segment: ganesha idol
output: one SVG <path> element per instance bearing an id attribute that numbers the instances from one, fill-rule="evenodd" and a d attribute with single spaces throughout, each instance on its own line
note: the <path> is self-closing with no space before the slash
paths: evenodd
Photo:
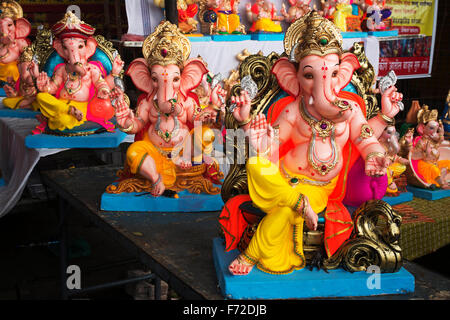
<path id="1" fill-rule="evenodd" d="M 250 3 L 247 4 L 246 9 L 247 19 L 253 24 L 249 29 L 250 32 L 282 32 L 282 28 L 279 22 L 285 19 L 281 16 L 277 16 L 276 11 L 274 4 L 269 1 L 265 0 L 256 0 L 252 6 Z"/>
<path id="2" fill-rule="evenodd" d="M 218 194 L 221 190 L 213 184 L 221 184 L 220 180 L 223 176 L 212 154 L 212 144 L 217 135 L 221 135 L 220 131 L 211 129 L 209 125 L 215 124 L 216 118 L 220 112 L 225 91 L 218 85 L 213 88 L 208 105 L 204 109 L 200 105 L 199 97 L 193 92 L 201 83 L 204 76 L 209 72 L 201 58 L 189 58 L 191 48 L 189 39 L 179 31 L 176 25 L 164 20 L 144 41 L 142 50 L 144 58 L 137 58 L 130 65 L 126 73 L 130 76 L 135 86 L 143 93 L 139 98 L 136 112 L 132 111 L 121 97 L 122 93 L 118 90 L 113 90 L 117 98 L 116 117 L 122 131 L 135 135 L 135 142 L 127 149 L 125 169 L 121 175 L 122 179 L 117 186 L 113 184 L 107 188 L 107 193 L 113 193 L 149 191 L 155 197 L 164 196 L 173 197 L 174 193 L 187 189 L 191 193 Z M 166 207 L 164 211 L 171 210 Z"/>
<path id="3" fill-rule="evenodd" d="M 63 19 L 55 24 L 50 30 L 53 36 L 52 45 L 47 48 L 41 43 L 36 43 L 36 48 L 42 55 L 40 65 L 42 71 L 37 77 L 36 82 L 39 92 L 36 96 L 36 101 L 42 114 L 41 123 L 32 133 L 41 133 L 47 128 L 57 133 L 72 132 L 82 128 L 83 124 L 91 124 L 96 128 L 103 128 L 109 131 L 114 131 L 114 124 L 109 121 L 115 114 L 110 99 L 110 91 L 115 85 L 115 78 L 119 77 L 124 64 L 118 56 L 114 58 L 108 57 L 105 51 L 99 50 L 100 44 L 94 36 L 95 28 L 81 21 L 76 15 L 69 11 L 65 15 Z"/>
<path id="4" fill-rule="evenodd" d="M 25 47 L 29 46 L 30 42 L 26 37 L 30 34 L 31 29 L 31 25 L 23 16 L 23 12 L 21 6 L 15 1 L 7 1 L 0 1 L 0 26 L 1 30 L 0 41 L 0 84 L 10 83 L 10 78 L 14 81 L 19 80 L 19 71 L 18 66 L 19 58 Z"/>
<path id="5" fill-rule="evenodd" d="M 433 189 L 437 187 L 446 190 L 450 189 L 450 149 L 448 141 L 445 141 L 444 134 L 444 130 L 442 122 L 438 120 L 438 114 L 437 110 L 429 110 L 429 107 L 425 105 L 417 113 L 417 118 L 418 124 L 416 128 L 418 135 L 413 141 L 409 154 L 410 164 L 410 169 L 407 173 L 408 183 L 414 186 Z"/>
<path id="6" fill-rule="evenodd" d="M 209 26 L 209 34 L 245 34 L 245 26 L 241 22 L 238 10 L 240 0 L 200 0 L 200 6 L 199 17 L 201 22 Z"/>
<path id="7" fill-rule="evenodd" d="M 385 149 L 378 140 L 387 124 L 386 119 L 391 119 L 400 111 L 397 103 L 403 98 L 393 85 L 382 94 L 381 109 L 378 115 L 366 121 L 366 107 L 363 99 L 356 94 L 342 90 L 350 83 L 355 70 L 361 68 L 358 59 L 353 53 L 343 51 L 341 31 L 330 21 L 312 11 L 290 25 L 284 39 L 285 56 L 280 57 L 274 64 L 271 70 L 279 86 L 288 96 L 278 100 L 268 109 L 267 114 L 254 112 L 248 93 L 243 89 L 239 95 L 233 95 L 230 100 L 238 105 L 232 113 L 236 121 L 249 136 L 250 144 L 257 154 L 248 159 L 245 167 L 248 187 L 248 195 L 239 195 L 231 198 L 227 201 L 220 220 L 225 236 L 227 249 L 235 249 L 242 239 L 241 230 L 243 203 L 250 200 L 254 208 L 260 211 L 262 217 L 246 247 L 229 265 L 228 270 L 233 275 L 248 275 L 255 266 L 263 272 L 274 274 L 286 274 L 305 267 L 304 228 L 312 232 L 318 230 L 319 216 L 324 217 L 323 251 L 329 263 L 341 251 L 342 244 L 353 241 L 352 231 L 358 235 L 357 225 L 342 202 L 346 192 L 346 178 L 355 161 L 360 157 L 364 160 L 364 169 L 367 176 L 384 176 L 389 163 L 386 158 Z M 226 178 L 233 176 L 231 170 Z"/>

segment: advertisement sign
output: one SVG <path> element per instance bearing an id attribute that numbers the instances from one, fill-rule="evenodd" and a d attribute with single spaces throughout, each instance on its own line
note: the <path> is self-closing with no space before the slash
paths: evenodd
<path id="1" fill-rule="evenodd" d="M 394 38 L 380 38 L 380 53 L 379 72 L 378 76 L 385 76 L 390 70 L 394 70 L 401 78 L 410 78 L 427 77 L 431 75 L 434 46 L 434 33 L 436 28 L 438 0 L 386 0 L 386 6 L 392 8 L 392 14 L 393 28 L 399 30 L 399 36 Z"/>

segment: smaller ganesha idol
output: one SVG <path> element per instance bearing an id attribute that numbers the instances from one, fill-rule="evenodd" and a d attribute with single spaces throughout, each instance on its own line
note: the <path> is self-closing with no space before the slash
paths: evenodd
<path id="1" fill-rule="evenodd" d="M 62 20 L 56 23 L 51 29 L 53 39 L 44 39 L 41 34 L 35 46 L 39 55 L 41 71 L 36 80 L 37 87 L 39 92 L 36 96 L 36 101 L 43 116 L 40 117 L 41 123 L 32 133 L 37 134 L 45 132 L 63 136 L 84 135 L 94 133 L 99 130 L 113 132 L 115 125 L 109 121 L 114 117 L 114 110 L 111 103 L 110 94 L 111 89 L 121 81 L 120 76 L 124 63 L 111 49 L 102 36 L 94 36 L 95 28 L 82 21 L 72 12 L 67 12 Z"/>
<path id="2" fill-rule="evenodd" d="M 245 27 L 241 22 L 238 10 L 240 0 L 200 0 L 200 10 L 199 15 L 201 23 L 205 25 L 209 25 L 209 33 L 213 35 L 218 34 L 226 35 L 230 34 L 241 35 L 246 33 Z"/>
<path id="3" fill-rule="evenodd" d="M 446 190 L 446 196 L 449 196 L 450 183 L 449 182 L 450 176 L 449 172 L 450 168 L 450 150 L 449 143 L 444 138 L 444 130 L 442 122 L 438 120 L 438 114 L 437 110 L 429 110 L 428 106 L 424 105 L 417 113 L 417 118 L 418 124 L 416 129 L 418 136 L 413 140 L 412 147 L 409 154 L 410 168 L 407 173 L 408 180 L 408 184 L 416 187 L 429 189 L 433 190 L 439 188 Z"/>
<path id="4" fill-rule="evenodd" d="M 392 29 L 392 19 L 389 17 L 393 14 L 391 8 L 386 7 L 386 0 L 366 0 L 367 7 L 365 11 L 367 17 L 363 20 L 362 25 L 363 30 L 366 30 L 370 32 L 375 32 L 374 35 L 384 36 L 391 35 L 398 36 L 398 31 Z"/>
<path id="5" fill-rule="evenodd" d="M 252 6 L 249 2 L 246 7 L 246 12 L 248 20 L 253 23 L 249 31 L 252 32 L 282 32 L 282 28 L 279 22 L 285 19 L 281 16 L 276 16 L 276 9 L 274 4 L 266 0 L 256 0 Z"/>
<path id="6" fill-rule="evenodd" d="M 224 106 L 222 102 L 226 93 L 219 85 L 213 86 L 207 107 L 202 108 L 198 96 L 193 92 L 201 83 L 208 71 L 202 58 L 189 58 L 191 48 L 189 39 L 174 25 L 164 20 L 143 42 L 143 58 L 137 58 L 130 65 L 127 71 L 137 89 L 143 92 L 139 98 L 136 112 L 132 111 L 122 98 L 122 92 L 118 89 L 113 89 L 113 94 L 116 99 L 116 117 L 122 131 L 135 135 L 135 141 L 127 150 L 125 169 L 119 172 L 119 181 L 109 186 L 102 197 L 102 209 L 118 211 L 194 212 L 219 210 L 223 205 L 220 195 L 220 186 L 223 175 L 220 171 L 218 162 L 213 156 L 213 143 L 215 139 L 221 140 L 221 132 L 214 127 L 220 127 L 216 120 Z"/>
<path id="7" fill-rule="evenodd" d="M 2 86 L 7 83 L 16 82 L 19 78 L 19 67 L 18 69 L 19 58 L 25 47 L 29 46 L 30 42 L 27 38 L 31 30 L 31 25 L 23 16 L 23 12 L 21 6 L 15 1 L 7 1 L 0 1 L 0 25 L 1 29 L 0 42 L 0 85 Z"/>

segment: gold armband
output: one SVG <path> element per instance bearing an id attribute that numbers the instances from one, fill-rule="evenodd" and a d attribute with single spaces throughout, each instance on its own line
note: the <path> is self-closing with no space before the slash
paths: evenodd
<path id="1" fill-rule="evenodd" d="M 380 157 L 382 158 L 386 157 L 386 154 L 381 152 L 373 152 L 369 153 L 366 157 L 366 161 L 367 161 L 372 158 L 376 157 Z"/>
<path id="2" fill-rule="evenodd" d="M 131 125 L 127 128 L 123 128 L 119 126 L 119 128 L 122 132 L 127 133 L 133 130 L 134 126 L 134 122 L 131 122 Z"/>

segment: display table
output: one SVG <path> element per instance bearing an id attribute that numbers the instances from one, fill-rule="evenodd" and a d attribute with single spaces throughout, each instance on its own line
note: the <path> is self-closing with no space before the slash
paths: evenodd
<path id="1" fill-rule="evenodd" d="M 213 239 L 219 235 L 218 212 L 188 213 L 174 213 L 104 212 L 99 210 L 100 197 L 106 187 L 116 178 L 115 174 L 119 167 L 109 166 L 78 168 L 43 172 L 43 182 L 54 190 L 63 201 L 87 217 L 100 228 L 126 248 L 159 277 L 168 283 L 171 288 L 185 299 L 223 299 L 217 287 L 218 280 L 215 274 L 212 249 L 213 245 Z M 415 276 L 415 292 L 404 295 L 391 295 L 388 299 L 427 299 L 436 295 L 441 290 L 447 290 L 450 286 L 450 280 L 429 271 L 413 263 L 405 262 L 404 267 Z M 387 295 L 386 296 L 368 297 L 365 299 L 386 299 Z M 67 276 L 64 272 L 62 280 L 64 284 Z M 417 238 L 414 242 L 420 242 L 421 238 Z M 61 266 L 61 270 L 66 270 L 65 266 Z M 64 204 L 59 207 L 64 209 Z"/>
<path id="2" fill-rule="evenodd" d="M 45 157 L 68 149 L 27 148 L 25 144 L 25 139 L 38 124 L 37 119 L 15 118 L 4 118 L 0 117 L 0 139 L 1 143 L 0 164 L 0 170 L 6 186 L 0 187 L 0 217 L 9 212 L 18 202 L 27 183 L 28 178 L 41 157 Z M 135 137 L 130 135 L 122 142 L 132 142 Z"/>
<path id="3" fill-rule="evenodd" d="M 190 57 L 196 57 L 199 55 L 206 61 L 211 72 L 216 73 L 221 73 L 224 77 L 228 77 L 230 71 L 237 68 L 239 63 L 236 57 L 246 48 L 250 54 L 255 54 L 262 50 L 263 55 L 268 55 L 273 52 L 280 54 L 284 52 L 283 41 L 265 41 L 248 40 L 244 41 L 229 41 L 223 42 L 219 41 L 191 42 L 191 53 Z M 354 42 L 364 42 L 366 55 L 369 61 L 375 69 L 375 74 L 378 74 L 379 54 L 379 43 L 377 37 L 369 37 L 365 38 L 347 38 L 343 39 L 343 48 L 348 49 L 353 46 Z M 124 41 L 117 44 L 124 48 L 142 48 L 142 42 L 138 41 Z"/>

